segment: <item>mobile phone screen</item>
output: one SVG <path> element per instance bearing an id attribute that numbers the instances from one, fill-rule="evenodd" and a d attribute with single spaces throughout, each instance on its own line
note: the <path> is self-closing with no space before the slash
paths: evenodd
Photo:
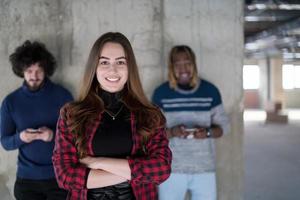
<path id="1" fill-rule="evenodd" d="M 41 133 L 41 131 L 37 129 L 31 129 L 27 130 L 29 133 Z"/>
<path id="2" fill-rule="evenodd" d="M 185 131 L 190 132 L 195 132 L 196 130 L 196 128 L 186 128 Z"/>

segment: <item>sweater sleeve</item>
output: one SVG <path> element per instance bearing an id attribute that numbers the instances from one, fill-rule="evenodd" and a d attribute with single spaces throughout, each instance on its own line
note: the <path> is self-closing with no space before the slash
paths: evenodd
<path id="1" fill-rule="evenodd" d="M 54 167 L 56 178 L 58 183 L 61 188 L 68 190 L 79 190 L 86 189 L 86 183 L 88 174 L 90 170 L 80 163 L 79 160 L 76 147 L 75 147 L 73 135 L 69 131 L 66 121 L 65 112 L 65 108 L 63 108 L 60 113 L 60 117 L 59 117 L 57 125 L 57 129 L 55 141 L 55 146 L 52 159 Z"/>
<path id="2" fill-rule="evenodd" d="M 153 94 L 151 99 L 152 103 L 156 105 L 161 108 L 162 108 L 161 101 L 160 103 L 161 98 L 160 96 L 161 92 L 158 91 L 158 87 L 157 90 L 156 88 Z"/>
<path id="3" fill-rule="evenodd" d="M 212 124 L 220 125 L 223 131 L 223 134 L 228 134 L 230 131 L 230 122 L 228 117 L 226 113 L 223 105 L 221 95 L 217 88 L 214 97 L 213 106 L 211 109 L 211 120 Z"/>
<path id="4" fill-rule="evenodd" d="M 22 145 L 25 143 L 20 139 L 20 131 L 19 133 L 16 129 L 16 126 L 11 114 L 11 112 L 9 108 L 8 101 L 9 100 L 5 99 L 2 104 L 1 109 L 1 121 L 0 125 L 1 129 L 1 143 L 4 149 L 7 150 L 13 150 L 17 149 Z"/>
<path id="5" fill-rule="evenodd" d="M 165 129 L 158 129 L 156 133 L 149 139 L 145 147 L 146 147 L 147 154 L 145 156 L 137 157 L 130 157 L 128 160 L 131 171 L 132 177 L 131 181 L 135 184 L 148 183 L 153 183 L 157 185 L 161 183 L 168 178 L 171 172 L 171 162 L 172 156 L 171 151 L 168 146 L 168 138 L 167 140 Z"/>

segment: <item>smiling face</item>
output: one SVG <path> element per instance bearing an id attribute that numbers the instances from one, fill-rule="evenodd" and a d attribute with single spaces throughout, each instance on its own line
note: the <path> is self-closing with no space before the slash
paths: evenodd
<path id="1" fill-rule="evenodd" d="M 174 58 L 174 64 L 173 62 L 175 76 L 177 80 L 177 84 L 178 83 L 182 85 L 187 85 L 191 83 L 193 72 L 193 64 L 187 53 L 183 52 L 179 52 L 181 53 L 177 53 Z"/>
<path id="2" fill-rule="evenodd" d="M 124 49 L 119 43 L 107 42 L 103 47 L 99 57 L 99 62 L 97 67 L 96 76 L 101 88 L 106 91 L 112 93 L 118 92 L 122 90 L 124 86 L 128 79 L 128 69 L 127 62 Z"/>
<path id="3" fill-rule="evenodd" d="M 24 78 L 27 85 L 30 90 L 33 91 L 38 90 L 41 86 L 45 78 L 45 73 L 43 68 L 37 63 L 33 64 L 29 67 L 24 70 Z"/>

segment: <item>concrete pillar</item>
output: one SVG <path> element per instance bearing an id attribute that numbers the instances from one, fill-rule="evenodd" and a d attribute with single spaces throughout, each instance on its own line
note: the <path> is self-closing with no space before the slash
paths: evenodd
<path id="1" fill-rule="evenodd" d="M 285 100 L 284 95 L 284 91 L 282 85 L 282 71 L 283 59 L 281 58 L 273 58 L 270 60 L 271 70 L 271 98 L 273 102 L 277 102 L 278 101 L 284 104 Z"/>
<path id="2" fill-rule="evenodd" d="M 261 104 L 261 108 L 264 109 L 266 108 L 267 104 L 271 97 L 269 95 L 270 85 L 269 87 L 270 77 L 270 67 L 268 64 L 268 63 L 267 59 L 260 59 L 258 62 L 258 63 L 260 70 L 260 84 L 259 93 Z"/>
<path id="3" fill-rule="evenodd" d="M 195 0 L 179 1 L 166 0 L 162 2 L 164 7 L 163 34 L 164 50 L 165 60 L 168 52 L 173 45 L 184 44 L 189 45 L 195 51 L 199 70 L 201 76 L 213 82 L 220 89 L 227 112 L 230 114 L 232 129 L 232 133 L 217 141 L 217 167 L 219 195 L 219 200 L 238 200 L 242 199 L 243 181 L 243 158 L 242 150 L 243 132 L 241 108 L 240 105 L 243 93 L 242 88 L 243 33 L 243 5 L 242 1 L 232 0 L 227 1 L 217 0 L 209 0 L 199 1 Z"/>

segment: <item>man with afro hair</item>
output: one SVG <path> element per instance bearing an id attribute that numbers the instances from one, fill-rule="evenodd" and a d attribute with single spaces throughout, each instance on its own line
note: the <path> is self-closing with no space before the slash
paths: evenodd
<path id="1" fill-rule="evenodd" d="M 1 144 L 5 150 L 19 150 L 17 167 L 16 180 L 14 187 L 14 195 L 17 200 L 61 200 L 66 199 L 67 193 L 58 187 L 55 176 L 51 158 L 54 146 L 54 140 L 56 129 L 56 123 L 58 119 L 60 108 L 66 103 L 73 99 L 69 91 L 59 85 L 52 82 L 49 77 L 55 72 L 56 62 L 54 57 L 46 48 L 44 44 L 36 41 L 32 42 L 26 40 L 22 45 L 16 48 L 9 58 L 11 63 L 13 72 L 19 77 L 24 79 L 22 86 L 17 89 L 4 98 L 1 108 Z"/>

